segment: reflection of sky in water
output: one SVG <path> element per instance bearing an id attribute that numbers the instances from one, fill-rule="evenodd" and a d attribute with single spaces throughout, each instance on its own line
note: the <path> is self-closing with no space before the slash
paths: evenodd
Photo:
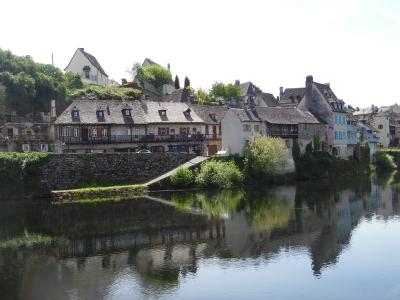
<path id="1" fill-rule="evenodd" d="M 4 236 L 20 231 L 47 234 L 55 237 L 56 242 L 44 247 L 14 251 L 0 249 L 0 299 L 17 299 L 16 295 L 32 299 L 248 299 L 400 299 L 400 241 L 397 237 L 400 230 L 400 202 L 397 185 L 381 187 L 369 182 L 342 187 L 331 184 L 316 186 L 311 185 L 285 186 L 267 191 L 259 190 L 247 192 L 239 191 L 205 192 L 164 196 L 178 204 L 178 213 L 173 207 L 145 200 L 88 207 L 70 206 L 59 208 L 41 208 L 39 218 L 28 208 L 22 215 L 0 212 L 1 231 Z M 193 215 L 183 212 L 192 205 L 202 208 L 206 215 Z"/>

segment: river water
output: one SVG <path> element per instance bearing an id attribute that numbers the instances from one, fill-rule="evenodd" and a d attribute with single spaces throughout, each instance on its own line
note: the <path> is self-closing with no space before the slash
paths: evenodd
<path id="1" fill-rule="evenodd" d="M 269 189 L 255 188 L 231 191 L 152 194 L 152 198 L 116 202 L 54 205 L 34 203 L 2 202 L 0 212 L 0 299 L 282 299 L 400 299 L 400 185 L 396 177 L 387 175 L 379 178 L 339 179 L 327 181 L 308 182 Z"/>

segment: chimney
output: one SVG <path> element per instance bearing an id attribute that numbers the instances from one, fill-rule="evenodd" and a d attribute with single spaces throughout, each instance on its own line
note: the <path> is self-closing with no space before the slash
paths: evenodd
<path id="1" fill-rule="evenodd" d="M 312 95 L 312 91 L 313 77 L 314 76 L 310 75 L 306 77 L 306 85 L 305 90 L 306 104 L 310 99 L 311 101 Z"/>
<path id="2" fill-rule="evenodd" d="M 122 78 L 121 81 L 122 85 L 126 85 L 128 83 L 126 79 L 124 78 Z"/>
<path id="3" fill-rule="evenodd" d="M 280 98 L 281 99 L 282 99 L 284 92 L 284 88 L 282 87 L 278 88 L 280 89 L 280 94 L 279 92 Z"/>
<path id="4" fill-rule="evenodd" d="M 170 70 L 170 63 L 167 64 L 167 69 Z"/>
<path id="5" fill-rule="evenodd" d="M 240 85 L 240 80 L 238 79 L 235 80 L 235 85 L 238 86 Z"/>
<path id="6" fill-rule="evenodd" d="M 50 116 L 51 119 L 55 119 L 57 117 L 56 110 L 56 105 L 55 100 L 51 100 Z"/>

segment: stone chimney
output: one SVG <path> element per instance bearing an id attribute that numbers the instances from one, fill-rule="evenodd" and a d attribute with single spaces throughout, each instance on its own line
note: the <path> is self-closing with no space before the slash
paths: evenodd
<path id="1" fill-rule="evenodd" d="M 281 100 L 283 98 L 284 90 L 284 89 L 285 88 L 281 87 L 278 89 L 280 90 L 279 97 Z"/>
<path id="2" fill-rule="evenodd" d="M 240 80 L 238 79 L 235 80 L 235 85 L 239 86 L 240 84 Z"/>
<path id="3" fill-rule="evenodd" d="M 167 69 L 170 70 L 170 63 L 167 64 Z"/>
<path id="4" fill-rule="evenodd" d="M 310 75 L 306 77 L 305 98 L 305 103 L 307 108 L 309 109 L 311 104 L 312 98 L 312 93 L 313 77 L 314 76 Z"/>
<path id="5" fill-rule="evenodd" d="M 55 100 L 51 100 L 50 114 L 50 118 L 52 119 L 56 119 L 57 115 L 56 110 L 56 105 Z"/>

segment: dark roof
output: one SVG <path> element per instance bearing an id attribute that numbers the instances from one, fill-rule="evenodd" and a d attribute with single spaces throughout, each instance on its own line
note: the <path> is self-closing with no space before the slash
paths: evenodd
<path id="1" fill-rule="evenodd" d="M 305 95 L 305 88 L 286 88 L 281 96 L 281 97 L 280 101 L 285 100 L 291 100 L 291 97 L 293 97 L 296 101 L 299 96 L 300 100 L 299 98 L 300 101 Z"/>
<path id="2" fill-rule="evenodd" d="M 158 64 L 150 59 L 151 58 L 145 58 L 145 59 L 142 64 L 142 67 L 144 65 L 147 60 L 148 65 L 160 65 Z"/>
<path id="3" fill-rule="evenodd" d="M 272 124 L 318 124 L 320 123 L 316 117 L 310 112 L 306 110 L 298 108 L 293 108 L 271 107 L 257 107 L 256 110 L 258 117 L 262 120 Z"/>
<path id="4" fill-rule="evenodd" d="M 241 93 L 241 97 L 243 97 L 250 94 L 250 95 L 254 95 L 262 92 L 261 91 L 258 87 L 257 87 L 251 82 L 250 81 L 248 82 L 242 83 L 239 85 Z M 254 92 L 253 90 L 254 88 Z"/>
<path id="5" fill-rule="evenodd" d="M 101 73 L 108 77 L 108 76 L 95 57 L 87 52 L 82 48 L 78 48 L 90 62 L 93 66 L 97 68 Z"/>
<path id="6" fill-rule="evenodd" d="M 221 121 L 225 115 L 228 110 L 228 108 L 223 106 L 215 106 L 205 105 L 191 104 L 190 106 L 203 121 L 207 124 L 220 124 Z"/>
<path id="7" fill-rule="evenodd" d="M 262 95 L 261 96 L 265 103 L 268 107 L 274 107 L 279 106 L 279 102 L 278 101 L 272 94 L 268 93 L 262 93 Z"/>
<path id="8" fill-rule="evenodd" d="M 137 101 L 104 100 L 75 100 L 72 104 L 68 106 L 66 110 L 56 119 L 55 124 L 94 124 L 98 123 L 107 124 L 128 124 L 130 123 L 143 124 L 147 123 Z M 127 118 L 122 115 L 122 109 L 131 109 L 131 118 Z M 75 120 L 72 116 L 72 110 L 79 110 L 79 118 Z M 99 121 L 96 112 L 101 109 L 104 113 L 104 117 Z"/>
<path id="9" fill-rule="evenodd" d="M 315 82 L 313 82 L 314 84 L 320 92 L 329 103 L 338 101 L 344 103 L 343 101 L 338 99 L 330 87 L 330 85 L 328 84 L 323 84 Z"/>
<path id="10" fill-rule="evenodd" d="M 242 122 L 260 122 L 260 120 L 254 114 L 251 110 L 247 109 L 235 108 L 230 108 L 229 110 L 233 112 Z"/>
<path id="11" fill-rule="evenodd" d="M 183 103 L 144 101 L 131 101 L 109 100 L 75 100 L 57 119 L 54 124 L 133 124 L 168 123 L 203 123 L 203 120 L 192 110 L 188 116 L 184 112 L 190 109 L 188 105 Z M 125 117 L 122 113 L 123 108 L 131 110 L 131 117 Z M 79 118 L 75 120 L 72 116 L 72 110 L 79 110 Z M 104 117 L 99 119 L 96 113 L 99 109 L 104 112 Z M 166 116 L 161 119 L 160 110 L 166 110 Z"/>
<path id="12" fill-rule="evenodd" d="M 191 98 L 191 94 L 189 90 L 185 89 L 177 89 L 172 92 L 172 94 L 160 96 L 159 97 L 155 96 L 153 96 L 148 100 L 154 100 L 166 102 L 183 102 L 187 103 L 190 102 Z"/>

